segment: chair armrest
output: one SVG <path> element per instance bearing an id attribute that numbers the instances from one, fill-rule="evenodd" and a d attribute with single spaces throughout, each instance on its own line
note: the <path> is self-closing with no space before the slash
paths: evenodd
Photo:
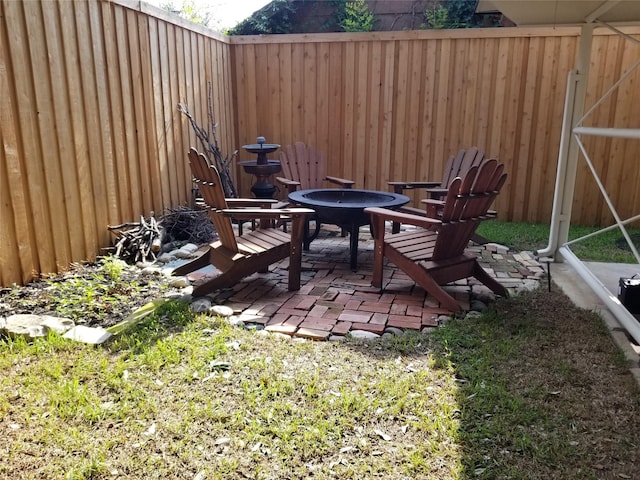
<path id="1" fill-rule="evenodd" d="M 436 225 L 441 225 L 442 221 L 433 218 L 405 213 L 399 211 L 376 207 L 368 207 L 363 210 L 368 213 L 373 217 L 381 217 L 386 221 L 392 221 L 404 224 L 408 224 L 429 229 Z"/>
<path id="2" fill-rule="evenodd" d="M 305 208 L 266 209 L 258 209 L 246 208 L 244 209 L 225 209 L 218 211 L 224 215 L 239 219 L 277 219 L 283 216 L 293 217 L 314 214 L 314 210 Z"/>
<path id="3" fill-rule="evenodd" d="M 297 189 L 301 184 L 300 182 L 288 179 L 284 177 L 275 177 L 275 180 L 279 183 L 287 187 L 287 193 L 291 193 L 297 190 Z"/>
<path id="4" fill-rule="evenodd" d="M 329 176 L 325 176 L 325 180 L 335 184 L 341 185 L 344 188 L 352 188 L 352 187 L 355 183 L 355 181 L 345 179 L 337 177 Z"/>
<path id="5" fill-rule="evenodd" d="M 420 202 L 424 204 L 430 205 L 438 207 L 443 207 L 446 201 L 434 199 L 422 199 Z"/>
<path id="6" fill-rule="evenodd" d="M 398 181 L 388 181 L 387 184 L 393 188 L 394 193 L 402 194 L 404 190 L 428 188 L 433 188 L 441 186 L 441 182 L 430 181 L 424 182 Z"/>
<path id="7" fill-rule="evenodd" d="M 426 205 L 426 216 L 433 218 L 438 218 L 442 213 L 446 201 L 434 199 L 424 199 L 420 202 Z"/>
<path id="8" fill-rule="evenodd" d="M 426 213 L 425 209 L 421 209 L 413 207 L 405 206 L 403 206 L 396 209 L 395 210 L 402 213 L 405 213 L 418 216 L 427 216 Z"/>
<path id="9" fill-rule="evenodd" d="M 274 199 L 265 199 L 243 198 L 226 198 L 226 202 L 228 206 L 233 208 L 242 207 L 253 207 L 270 208 L 272 205 L 277 203 L 278 201 Z"/>
<path id="10" fill-rule="evenodd" d="M 446 188 L 427 188 L 426 190 L 430 197 L 434 199 L 439 199 L 447 195 L 448 189 Z"/>

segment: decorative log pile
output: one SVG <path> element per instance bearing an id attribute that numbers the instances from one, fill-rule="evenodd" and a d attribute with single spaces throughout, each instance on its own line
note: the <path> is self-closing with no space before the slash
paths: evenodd
<path id="1" fill-rule="evenodd" d="M 147 220 L 141 215 L 139 223 L 131 222 L 107 227 L 109 231 L 113 232 L 116 236 L 115 250 L 114 255 L 130 263 L 154 261 L 162 245 L 162 234 L 160 225 L 153 215 Z"/>
<path id="2" fill-rule="evenodd" d="M 153 215 L 147 219 L 141 216 L 140 222 L 131 222 L 107 227 L 116 237 L 113 254 L 129 263 L 146 262 L 153 262 L 161 252 L 176 247 L 175 243 L 192 243 L 199 244 L 208 243 L 216 238 L 215 229 L 206 210 L 193 210 L 188 207 L 180 207 L 168 210 L 158 221 Z"/>

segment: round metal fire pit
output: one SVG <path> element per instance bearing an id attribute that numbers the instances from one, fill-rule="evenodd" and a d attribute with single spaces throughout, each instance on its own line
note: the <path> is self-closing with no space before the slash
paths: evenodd
<path id="1" fill-rule="evenodd" d="M 289 198 L 292 202 L 315 210 L 316 227 L 321 223 L 333 224 L 351 232 L 350 245 L 351 265 L 352 271 L 357 269 L 357 246 L 359 227 L 370 223 L 370 216 L 363 210 L 368 207 L 379 207 L 395 209 L 409 202 L 410 198 L 404 195 L 394 193 L 370 190 L 348 189 L 310 189 L 296 191 L 289 194 Z M 305 249 L 309 244 L 317 235 L 318 227 L 313 236 L 309 236 L 308 226 L 305 233 Z"/>

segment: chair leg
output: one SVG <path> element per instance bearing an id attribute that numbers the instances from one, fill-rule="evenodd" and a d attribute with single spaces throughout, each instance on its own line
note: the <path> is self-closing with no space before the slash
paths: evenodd
<path id="1" fill-rule="evenodd" d="M 374 216 L 371 223 L 371 232 L 374 238 L 374 252 L 373 269 L 372 286 L 382 289 L 384 254 L 383 256 L 384 248 L 384 220 L 378 216 Z"/>
<path id="2" fill-rule="evenodd" d="M 178 267 L 172 271 L 172 275 L 177 276 L 182 276 L 207 266 L 210 264 L 209 257 L 209 249 L 204 254 L 189 262 Z"/>
<path id="3" fill-rule="evenodd" d="M 495 293 L 502 296 L 507 296 L 507 292 L 506 288 L 487 273 L 476 261 L 473 268 L 473 276 L 482 283 L 489 288 Z"/>
<path id="4" fill-rule="evenodd" d="M 193 289 L 192 296 L 194 297 L 201 297 L 220 289 L 232 286 L 239 282 L 245 275 L 236 271 L 230 270 L 232 271 L 223 272 L 211 279 L 197 286 Z"/>
<path id="5" fill-rule="evenodd" d="M 458 312 L 462 310 L 460 304 L 440 286 L 426 270 L 420 269 L 410 276 L 417 283 L 422 286 L 427 293 L 434 296 L 440 303 L 441 308 L 444 308 L 452 312 Z"/>

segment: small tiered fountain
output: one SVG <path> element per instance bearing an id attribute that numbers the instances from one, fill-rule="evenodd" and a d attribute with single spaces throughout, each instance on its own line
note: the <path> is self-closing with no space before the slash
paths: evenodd
<path id="1" fill-rule="evenodd" d="M 256 140 L 257 144 L 249 144 L 242 147 L 246 152 L 257 154 L 257 160 L 250 160 L 240 161 L 239 163 L 244 169 L 248 173 L 256 176 L 256 181 L 251 189 L 256 198 L 264 198 L 262 199 L 272 198 L 276 190 L 276 186 L 269 182 L 269 177 L 273 174 L 281 171 L 281 165 L 279 160 L 268 160 L 266 156 L 280 148 L 280 144 L 267 144 L 265 137 L 259 136 Z"/>

